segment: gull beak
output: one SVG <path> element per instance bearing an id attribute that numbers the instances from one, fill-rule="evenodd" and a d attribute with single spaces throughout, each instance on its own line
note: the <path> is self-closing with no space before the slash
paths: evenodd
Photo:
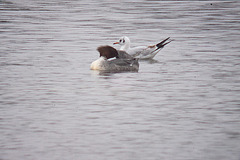
<path id="1" fill-rule="evenodd" d="M 115 44 L 119 44 L 119 42 L 114 42 L 116 43 L 112 43 Z"/>

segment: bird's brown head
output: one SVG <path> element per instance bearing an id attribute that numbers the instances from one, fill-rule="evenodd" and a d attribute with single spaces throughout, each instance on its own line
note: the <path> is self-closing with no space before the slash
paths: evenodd
<path id="1" fill-rule="evenodd" d="M 116 49 L 112 47 L 107 45 L 108 46 L 101 46 L 97 48 L 97 49 L 100 54 L 100 58 L 102 55 L 102 57 L 106 57 L 107 59 L 114 58 L 114 57 L 118 58 L 118 53 Z"/>

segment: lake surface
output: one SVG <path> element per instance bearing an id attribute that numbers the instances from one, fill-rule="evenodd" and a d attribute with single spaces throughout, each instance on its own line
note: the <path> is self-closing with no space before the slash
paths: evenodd
<path id="1" fill-rule="evenodd" d="M 234 1 L 140 1 L 116 1 L 110 0 L 103 2 L 95 0 L 72 1 L 46 0 L 0 0 L 0 160 L 7 160 L 110 160 L 240 160 L 240 2 Z M 140 61 L 140 68 L 138 73 L 103 73 L 89 69 L 91 62 L 100 57 L 96 49 L 99 45 L 110 45 L 124 35 L 130 37 L 133 46 L 148 45 L 153 45 L 170 36 L 174 41 L 167 45 L 153 60 L 145 61 Z"/>

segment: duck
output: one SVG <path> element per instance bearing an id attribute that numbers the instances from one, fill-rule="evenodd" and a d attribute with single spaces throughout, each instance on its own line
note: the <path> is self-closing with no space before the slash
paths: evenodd
<path id="1" fill-rule="evenodd" d="M 158 52 L 166 45 L 171 42 L 170 37 L 169 37 L 158 43 L 154 45 L 145 46 L 141 46 L 130 48 L 130 39 L 126 36 L 124 36 L 120 38 L 119 41 L 118 41 L 112 44 L 119 44 L 121 46 L 120 49 L 121 51 L 125 51 L 126 52 L 130 55 L 135 58 L 142 59 L 153 59 Z"/>
<path id="2" fill-rule="evenodd" d="M 136 58 L 134 58 L 126 52 L 121 50 L 117 50 L 111 46 L 107 45 L 105 46 L 99 46 L 97 49 L 97 50 L 100 54 L 100 58 L 99 58 L 91 63 L 90 68 L 91 70 L 108 71 L 112 72 L 131 71 L 137 71 L 139 70 L 139 66 L 138 59 Z"/>

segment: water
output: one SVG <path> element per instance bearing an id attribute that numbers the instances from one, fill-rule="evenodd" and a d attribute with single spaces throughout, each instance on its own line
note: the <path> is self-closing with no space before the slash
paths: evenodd
<path id="1" fill-rule="evenodd" d="M 75 160 L 161 160 L 240 160 L 240 155 L 240 25 L 240 2 L 235 1 L 181 1 L 123 1 L 119 2 L 110 0 L 103 2 L 94 0 L 83 1 L 33 0 L 35 1 L 0 0 L 0 7 L 0 90 L 0 160 L 31 160 L 35 159 L 48 160 L 70 159 Z M 124 35 L 130 37 L 133 46 L 155 44 L 169 36 L 175 40 L 165 47 L 153 60 L 145 61 L 140 61 L 140 68 L 138 73 L 118 73 L 106 74 L 90 70 L 89 65 L 99 57 L 96 48 L 100 45 L 110 45 Z"/>

